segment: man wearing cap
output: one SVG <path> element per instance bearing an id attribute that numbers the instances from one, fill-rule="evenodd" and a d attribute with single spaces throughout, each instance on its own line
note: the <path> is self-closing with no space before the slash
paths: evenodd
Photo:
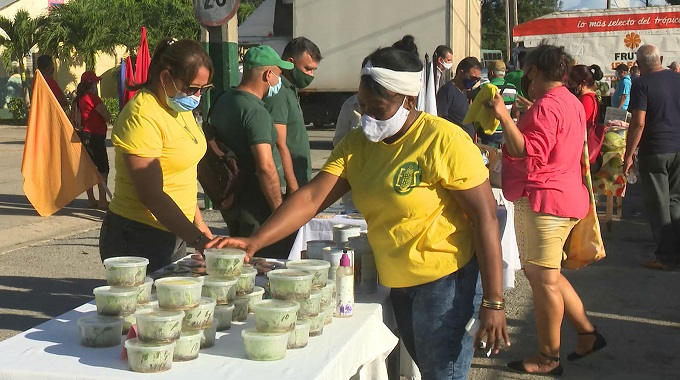
<path id="1" fill-rule="evenodd" d="M 311 180 L 311 156 L 309 140 L 302 112 L 297 94 L 298 89 L 306 88 L 313 81 L 315 72 L 322 57 L 318 47 L 311 41 L 304 37 L 298 37 L 288 43 L 283 52 L 282 59 L 291 63 L 294 67 L 289 70 L 283 70 L 281 78 L 281 90 L 276 94 L 265 99 L 265 106 L 272 116 L 278 134 L 277 147 L 280 153 L 288 195 Z"/>
<path id="2" fill-rule="evenodd" d="M 680 73 L 680 61 L 674 61 L 667 67 L 671 70 L 677 73 Z"/>
<path id="3" fill-rule="evenodd" d="M 37 67 L 40 71 L 51 90 L 57 99 L 62 108 L 66 109 L 68 106 L 68 101 L 64 93 L 57 82 L 53 77 L 55 69 L 53 60 L 51 56 L 47 55 L 40 55 L 37 59 Z"/>
<path id="4" fill-rule="evenodd" d="M 270 46 L 257 46 L 249 49 L 244 58 L 243 65 L 243 76 L 241 82 L 237 87 L 228 89 L 215 100 L 209 122 L 214 129 L 215 137 L 236 153 L 242 186 L 237 194 L 233 207 L 227 210 L 222 210 L 223 217 L 228 226 L 230 235 L 238 237 L 248 237 L 254 234 L 271 214 L 282 203 L 281 182 L 283 174 L 280 155 L 275 146 L 278 135 L 271 116 L 265 107 L 263 100 L 276 95 L 282 88 L 282 70 L 292 70 L 294 66 L 292 62 L 283 61 Z M 264 257 L 287 258 L 295 238 L 294 234 L 261 251 Z"/>
<path id="5" fill-rule="evenodd" d="M 611 106 L 617 108 L 621 108 L 627 111 L 630 99 L 630 93 L 632 85 L 632 81 L 629 75 L 629 67 L 625 64 L 619 64 L 616 68 L 616 76 L 619 81 L 617 85 L 614 93 L 612 96 Z"/>
<path id="6" fill-rule="evenodd" d="M 487 84 L 495 85 L 498 89 L 503 99 L 507 109 L 511 113 L 513 105 L 517 99 L 517 90 L 514 85 L 506 81 L 505 76 L 507 68 L 504 62 L 500 60 L 495 60 L 488 66 L 490 82 Z M 482 132 L 478 133 L 481 143 L 499 148 L 502 143 L 502 127 L 500 124 L 493 135 L 488 135 Z M 475 92 L 474 97 L 479 91 L 479 90 Z"/>

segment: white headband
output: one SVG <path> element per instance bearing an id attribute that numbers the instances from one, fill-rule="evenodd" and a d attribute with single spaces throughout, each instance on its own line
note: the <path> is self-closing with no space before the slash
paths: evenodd
<path id="1" fill-rule="evenodd" d="M 411 96 L 418 96 L 421 90 L 422 84 L 422 71 L 418 72 L 404 72 L 389 70 L 391 69 L 373 67 L 370 61 L 361 69 L 361 75 L 368 75 L 379 84 L 388 90 L 400 94 Z"/>

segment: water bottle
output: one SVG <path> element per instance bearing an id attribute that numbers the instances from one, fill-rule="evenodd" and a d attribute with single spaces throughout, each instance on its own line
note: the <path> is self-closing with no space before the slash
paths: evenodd
<path id="1" fill-rule="evenodd" d="M 638 170 L 634 167 L 636 166 L 632 166 L 629 171 L 629 175 L 627 177 L 627 183 L 629 184 L 633 184 L 637 183 L 638 179 Z"/>

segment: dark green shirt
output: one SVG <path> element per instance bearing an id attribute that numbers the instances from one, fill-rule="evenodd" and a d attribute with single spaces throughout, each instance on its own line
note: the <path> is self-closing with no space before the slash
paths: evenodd
<path id="1" fill-rule="evenodd" d="M 236 153 L 240 173 L 247 175 L 241 195 L 258 195 L 262 194 L 258 180 L 255 174 L 255 159 L 250 146 L 261 144 L 271 144 L 274 159 L 279 174 L 280 182 L 283 178 L 283 172 L 279 153 L 275 146 L 278 135 L 274 126 L 271 116 L 264 107 L 264 102 L 253 94 L 233 88 L 229 88 L 216 99 L 211 117 L 210 124 L 215 128 L 216 138 Z"/>
<path id="2" fill-rule="evenodd" d="M 265 106 L 270 113 L 273 119 L 275 124 L 286 125 L 287 136 L 286 137 L 286 144 L 289 150 L 291 157 L 295 176 L 300 187 L 311 180 L 311 156 L 309 140 L 302 113 L 297 96 L 296 90 L 289 80 L 282 75 L 282 87 L 279 93 L 269 98 L 265 99 Z"/>

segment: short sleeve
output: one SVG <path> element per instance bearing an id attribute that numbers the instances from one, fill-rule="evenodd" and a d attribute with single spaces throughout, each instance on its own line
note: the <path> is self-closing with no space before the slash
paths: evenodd
<path id="1" fill-rule="evenodd" d="M 346 135 L 332 151 L 321 170 L 322 171 L 341 178 L 347 179 L 347 164 L 349 151 L 348 148 L 352 145 L 351 141 L 356 133 L 362 133 L 357 130 L 352 130 Z"/>
<path id="2" fill-rule="evenodd" d="M 550 108 L 540 103 L 540 105 L 534 105 L 525 116 L 526 122 L 521 129 L 525 141 L 526 157 L 524 158 L 527 172 L 532 172 L 543 166 L 548 162 L 549 156 L 556 144 L 558 119 L 556 115 Z"/>
<path id="3" fill-rule="evenodd" d="M 647 111 L 647 96 L 646 89 L 643 85 L 642 80 L 637 80 L 632 86 L 631 91 L 631 95 L 629 107 L 628 106 L 629 111 L 636 111 L 634 110 L 643 111 Z"/>
<path id="4" fill-rule="evenodd" d="M 436 160 L 438 163 L 438 172 L 442 186 L 447 189 L 460 191 L 465 190 L 469 190 L 482 184 L 489 178 L 489 174 L 488 170 L 484 164 L 480 150 L 463 130 L 455 130 L 453 137 L 447 143 L 443 142 L 440 148 L 441 150 L 440 159 Z"/>
<path id="5" fill-rule="evenodd" d="M 145 158 L 156 158 L 161 157 L 163 145 L 163 134 L 159 126 L 154 122 L 141 115 L 134 115 L 122 120 L 117 120 L 116 125 L 112 133 L 111 140 L 117 152 L 133 155 Z"/>
<path id="6" fill-rule="evenodd" d="M 90 93 L 88 97 L 90 102 L 91 102 L 93 108 L 95 108 L 100 104 L 102 104 L 102 100 L 98 95 L 91 93 Z"/>
<path id="7" fill-rule="evenodd" d="M 243 125 L 250 145 L 267 144 L 272 144 L 276 141 L 274 125 L 271 115 L 265 112 L 261 112 L 256 109 L 252 109 L 244 115 Z"/>
<path id="8" fill-rule="evenodd" d="M 288 121 L 289 112 L 290 112 L 288 103 L 284 92 L 282 91 L 277 94 L 269 98 L 265 99 L 265 107 L 270 114 L 275 124 L 287 125 Z"/>

